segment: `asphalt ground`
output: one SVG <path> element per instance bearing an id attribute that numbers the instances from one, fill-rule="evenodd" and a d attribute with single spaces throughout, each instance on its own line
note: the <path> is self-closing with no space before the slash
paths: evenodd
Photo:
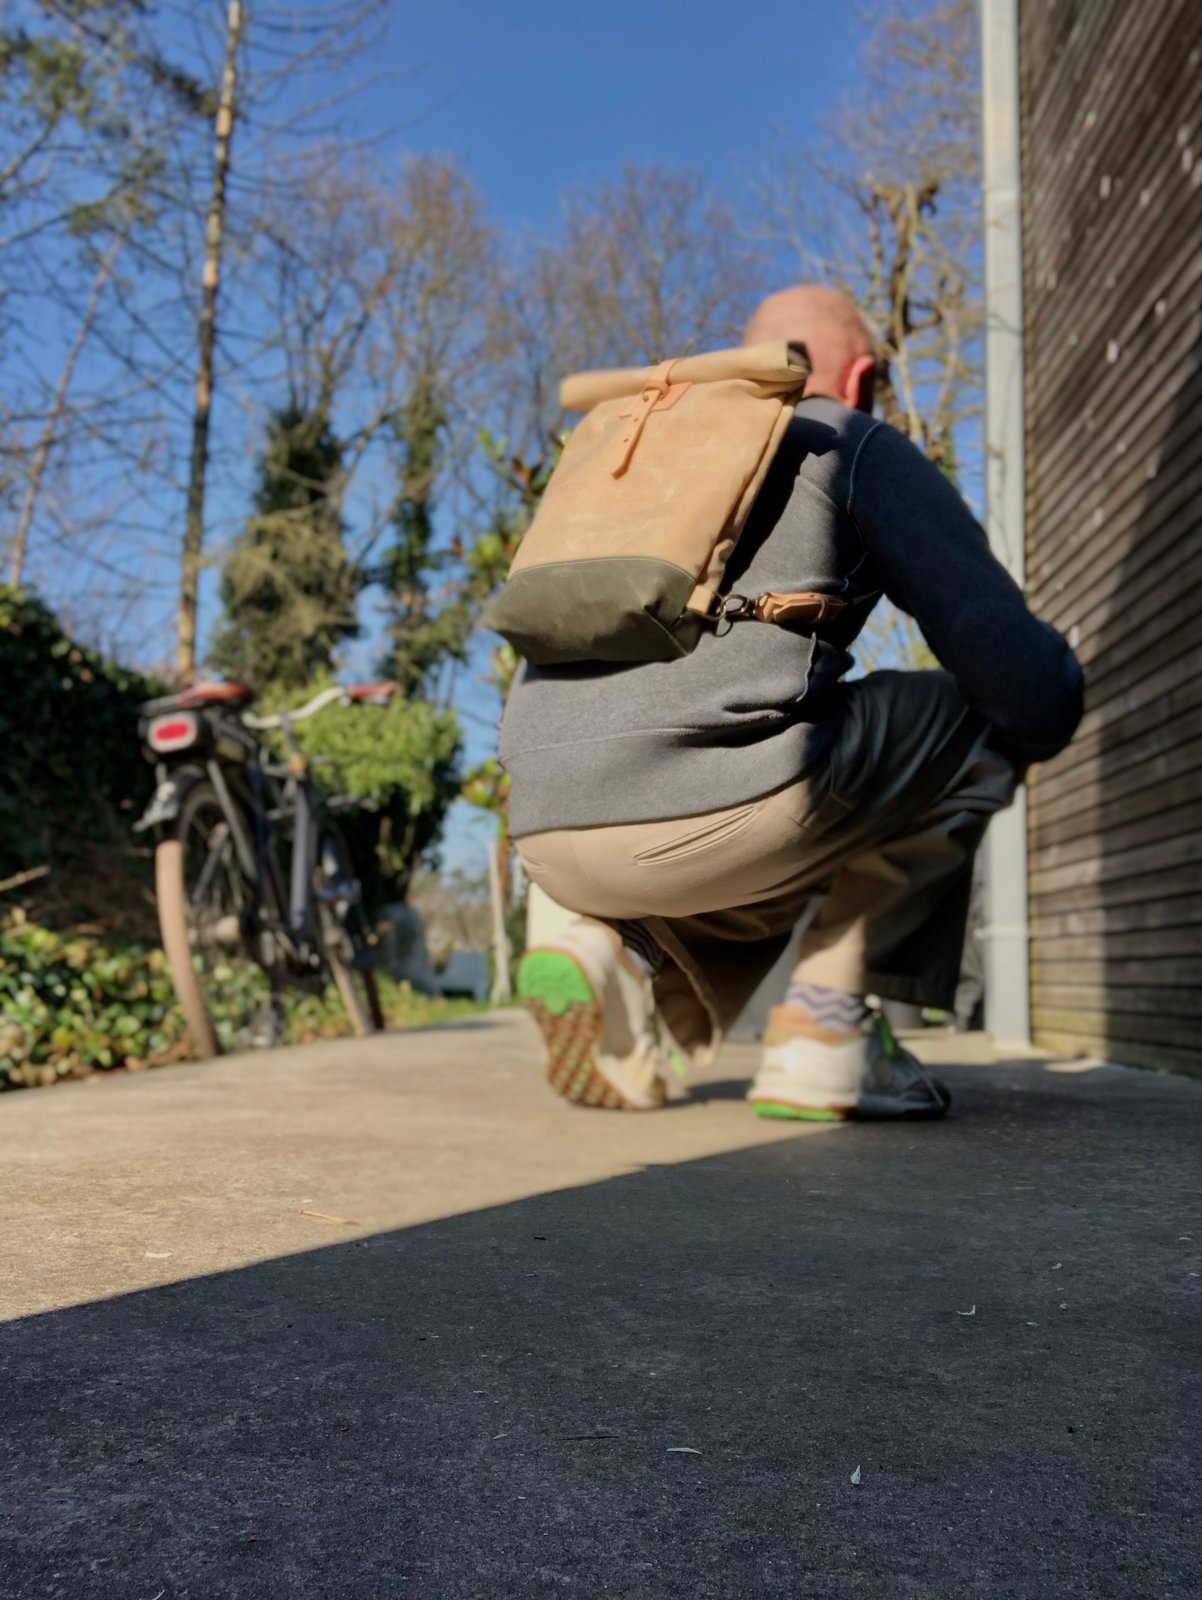
<path id="1" fill-rule="evenodd" d="M 447 1029 L 270 1054 L 7 1097 L 0 1109 L 4 1210 L 2 1600 L 214 1600 L 583 1597 L 1119 1597 L 1202 1596 L 1199 1504 L 1202 1082 L 1036 1058 L 993 1062 L 981 1040 L 932 1039 L 923 1046 L 957 1096 L 944 1124 L 809 1126 L 757 1122 L 740 1100 L 755 1052 L 733 1046 L 685 1103 L 645 1116 L 577 1111 L 544 1091 L 527 1021 L 508 1013 Z"/>

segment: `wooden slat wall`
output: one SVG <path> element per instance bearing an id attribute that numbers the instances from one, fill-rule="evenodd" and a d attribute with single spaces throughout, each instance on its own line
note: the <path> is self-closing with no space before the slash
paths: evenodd
<path id="1" fill-rule="evenodd" d="M 1030 790 L 1030 896 L 1033 1021 L 1037 1043 L 1056 1050 L 1202 1074 L 1202 3 L 1198 0 L 1020 0 L 1027 463 L 1027 573 L 1032 605 L 1069 635 L 1087 672 L 1087 714 L 1075 743 L 1059 758 L 1035 771 Z"/>

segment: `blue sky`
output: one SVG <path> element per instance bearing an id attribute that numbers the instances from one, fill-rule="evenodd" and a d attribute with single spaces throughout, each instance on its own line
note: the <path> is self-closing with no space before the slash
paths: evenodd
<path id="1" fill-rule="evenodd" d="M 628 160 L 694 165 L 733 182 L 763 162 L 776 125 L 803 142 L 811 135 L 812 120 L 850 79 L 856 50 L 847 7 L 786 0 L 644 0 L 638 5 L 583 6 L 534 0 L 498 5 L 476 0 L 438 0 L 434 5 L 400 7 L 390 40 L 391 66 L 406 69 L 368 98 L 363 125 L 414 118 L 401 136 L 410 148 L 451 152 L 462 158 L 499 221 L 543 226 L 554 217 L 558 196 L 568 185 L 610 177 Z"/>
<path id="2" fill-rule="evenodd" d="M 762 178 L 778 130 L 801 146 L 814 138 L 815 122 L 853 78 L 856 44 L 850 7 L 821 5 L 811 0 L 645 0 L 639 5 L 589 7 L 538 0 L 499 5 L 476 0 L 443 0 L 431 6 L 405 6 L 391 30 L 388 82 L 364 97 L 361 131 L 401 122 L 398 147 L 456 155 L 477 184 L 495 221 L 506 228 L 551 227 L 564 190 L 613 177 L 629 161 L 696 167 L 736 195 L 741 183 Z M 443 853 L 448 864 L 482 868 L 490 819 L 460 804 L 453 811 Z M 492 742 L 488 730 L 470 718 L 465 725 L 469 754 L 478 758 Z M 475 697 L 465 682 L 466 709 Z"/>

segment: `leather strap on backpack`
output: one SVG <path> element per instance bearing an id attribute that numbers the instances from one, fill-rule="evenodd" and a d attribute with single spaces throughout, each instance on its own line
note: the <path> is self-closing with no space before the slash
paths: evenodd
<path id="1" fill-rule="evenodd" d="M 738 595 L 723 596 L 708 588 L 699 585 L 690 596 L 686 609 L 717 623 L 741 620 L 755 620 L 787 628 L 811 627 L 831 619 L 846 609 L 848 601 L 816 591 L 766 592 L 754 599 Z"/>
<path id="2" fill-rule="evenodd" d="M 758 620 L 784 627 L 813 626 L 831 619 L 847 608 L 846 600 L 818 592 L 806 591 L 802 592 L 767 592 L 759 596 L 754 603 L 754 615 Z"/>
<path id="3" fill-rule="evenodd" d="M 626 472 L 650 414 L 653 410 L 664 409 L 680 396 L 673 396 L 670 374 L 677 361 L 669 359 L 658 366 L 649 376 L 641 392 L 635 400 L 631 411 L 623 414 L 629 423 L 620 440 L 617 460 L 612 469 L 612 477 L 620 477 Z M 679 386 L 682 393 L 687 384 Z"/>

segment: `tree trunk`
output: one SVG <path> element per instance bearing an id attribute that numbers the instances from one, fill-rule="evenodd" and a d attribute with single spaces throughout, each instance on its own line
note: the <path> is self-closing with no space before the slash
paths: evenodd
<path id="1" fill-rule="evenodd" d="M 225 56 L 215 126 L 215 151 L 213 183 L 207 219 L 202 284 L 202 304 L 198 327 L 198 358 L 195 389 L 190 466 L 181 567 L 176 643 L 176 672 L 181 681 L 191 678 L 195 672 L 198 592 L 203 535 L 206 473 L 208 464 L 217 303 L 223 245 L 227 183 L 236 100 L 238 51 L 244 26 L 243 0 L 228 0 Z"/>
<path id="2" fill-rule="evenodd" d="M 506 894 L 505 890 L 507 843 L 498 837 L 489 843 L 489 875 L 494 972 L 490 998 L 494 1005 L 511 999 L 512 994 L 510 971 L 511 950 L 505 922 Z"/>

